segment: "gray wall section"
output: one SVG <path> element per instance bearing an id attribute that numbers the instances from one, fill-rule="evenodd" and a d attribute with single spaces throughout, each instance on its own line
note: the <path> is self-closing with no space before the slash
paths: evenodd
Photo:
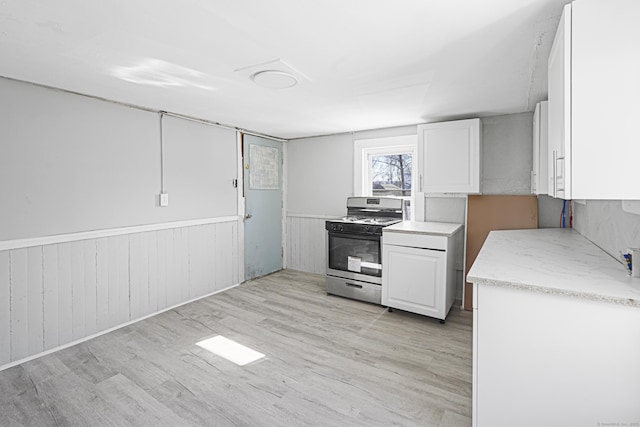
<path id="1" fill-rule="evenodd" d="M 236 131 L 177 118 L 164 116 L 163 123 L 165 191 L 169 194 L 169 206 L 153 210 L 161 213 L 172 220 L 193 219 L 198 218 L 232 216 L 237 215 L 237 189 L 232 185 L 237 176 L 237 148 Z"/>
<path id="2" fill-rule="evenodd" d="M 346 214 L 346 197 L 353 195 L 353 146 L 351 133 L 329 136 L 303 139 L 287 142 L 287 209 L 289 213 L 340 216 Z"/>
<path id="3" fill-rule="evenodd" d="M 287 209 L 289 213 L 298 214 L 307 214 L 323 216 L 343 216 L 346 212 L 346 198 L 353 195 L 354 179 L 354 139 L 363 139 L 389 137 L 416 134 L 416 126 L 402 126 L 349 133 L 293 140 L 287 143 Z"/>
<path id="4" fill-rule="evenodd" d="M 493 195 L 509 194 L 518 195 L 530 194 L 531 185 L 530 174 L 532 163 L 533 113 L 520 113 L 482 118 L 483 128 L 483 148 L 482 152 L 483 170 L 483 181 L 482 194 Z M 425 208 L 427 221 L 464 222 L 465 214 L 465 204 L 464 199 L 427 197 Z M 540 206 L 543 210 L 542 215 L 546 217 L 547 204 Z"/>
<path id="5" fill-rule="evenodd" d="M 580 233 L 619 261 L 619 252 L 625 252 L 628 247 L 640 247 L 640 215 L 624 212 L 620 200 L 607 201 L 597 200 L 588 200 L 585 205 L 574 202 L 574 228 Z"/>
<path id="6" fill-rule="evenodd" d="M 530 173 L 532 166 L 533 113 L 524 113 L 483 118 L 483 194 L 491 195 L 502 194 L 524 195 L 530 194 L 531 188 Z M 562 209 L 562 200 L 555 199 L 541 194 L 538 198 L 538 220 L 539 228 L 556 228 L 560 226 L 560 217 Z"/>
<path id="7" fill-rule="evenodd" d="M 531 185 L 530 174 L 532 163 L 533 113 L 520 113 L 482 118 L 483 128 L 483 149 L 482 153 L 483 169 L 483 181 L 482 194 L 499 195 L 504 194 L 523 195 L 530 194 Z M 427 197 L 425 207 L 427 220 L 432 221 L 464 222 L 465 214 L 465 203 L 463 199 Z M 552 204 L 541 204 L 539 214 L 545 218 L 554 215 L 556 206 Z"/>
<path id="8" fill-rule="evenodd" d="M 0 129 L 0 195 L 3 206 L 0 224 L 0 240 L 7 240 L 209 217 L 235 215 L 237 211 L 236 192 L 231 183 L 236 174 L 236 148 L 235 132 L 196 123 L 165 117 L 165 184 L 170 197 L 170 207 L 160 208 L 157 199 L 160 192 L 160 153 L 159 120 L 157 114 L 51 89 L 0 78 L 0 115 L 2 122 Z"/>
<path id="9" fill-rule="evenodd" d="M 533 113 L 514 114 L 482 118 L 483 130 L 483 184 L 482 193 L 489 195 L 505 194 L 524 195 L 531 193 L 532 148 L 533 134 Z"/>
<path id="10" fill-rule="evenodd" d="M 464 224 L 465 220 L 466 198 L 451 197 L 447 198 L 430 197 L 426 197 L 425 204 L 425 221 L 446 222 L 459 223 Z"/>
<path id="11" fill-rule="evenodd" d="M 287 148 L 288 162 L 288 212 L 323 215 L 343 215 L 346 210 L 345 203 L 346 197 L 353 194 L 353 146 L 351 133 L 330 136 L 302 139 L 289 142 Z M 532 165 L 532 112 L 483 118 L 483 194 L 530 194 L 530 173 Z M 438 221 L 464 222 L 465 202 L 460 199 L 429 197 L 425 200 L 427 220 Z M 415 127 L 405 127 L 392 130 L 384 129 L 358 133 L 356 138 L 371 138 L 391 135 L 415 133 Z M 551 203 L 542 205 L 542 210 L 550 209 L 549 217 L 555 215 L 556 204 Z"/>
<path id="12" fill-rule="evenodd" d="M 563 205 L 563 200 L 554 198 L 546 195 L 540 195 L 538 198 L 538 228 L 560 228 L 561 216 Z"/>

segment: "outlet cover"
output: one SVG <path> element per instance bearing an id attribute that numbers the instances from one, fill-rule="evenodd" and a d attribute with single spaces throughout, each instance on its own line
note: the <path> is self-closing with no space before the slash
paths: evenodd
<path id="1" fill-rule="evenodd" d="M 165 207 L 169 205 L 169 197 L 168 193 L 161 193 L 159 196 L 159 202 L 161 207 Z"/>

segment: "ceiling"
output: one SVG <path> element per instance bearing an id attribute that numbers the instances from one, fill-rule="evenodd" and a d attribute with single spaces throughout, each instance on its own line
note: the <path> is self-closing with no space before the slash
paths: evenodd
<path id="1" fill-rule="evenodd" d="M 533 111 L 536 102 L 547 97 L 546 61 L 565 0 L 221 0 L 58 0 L 0 0 L 0 75 L 144 107 L 204 119 L 286 139 L 445 120 Z M 250 77 L 259 70 L 288 71 L 299 83 L 293 87 L 277 89 L 257 85 Z"/>

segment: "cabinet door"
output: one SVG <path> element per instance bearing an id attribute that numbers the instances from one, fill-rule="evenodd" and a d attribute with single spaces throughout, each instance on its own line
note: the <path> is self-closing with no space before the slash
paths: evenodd
<path id="1" fill-rule="evenodd" d="M 619 420 L 609 424 L 631 426 L 640 420 L 638 400 L 640 393 L 640 365 L 637 360 L 640 349 L 640 309 L 611 303 L 488 285 L 480 285 L 477 293 L 478 303 L 474 312 L 473 384 L 475 395 L 474 427 L 512 426 L 525 427 L 554 426 L 588 426 L 607 425 L 602 420 Z"/>
<path id="2" fill-rule="evenodd" d="M 534 195 L 544 194 L 548 194 L 548 185 L 551 175 L 548 171 L 548 101 L 543 101 L 537 104 L 534 112 L 533 129 L 533 163 L 531 191 Z"/>
<path id="3" fill-rule="evenodd" d="M 640 199 L 640 186 L 637 181 L 640 162 L 640 138 L 638 130 L 638 118 L 640 114 L 640 28 L 640 0 L 580 0 L 572 4 L 572 152 L 573 178 L 572 195 L 574 199 Z"/>
<path id="4" fill-rule="evenodd" d="M 458 121 L 426 124 L 418 126 L 418 149 L 420 184 L 420 191 L 427 193 L 464 193 L 469 194 L 480 193 L 481 165 L 481 123 L 479 119 L 470 119 Z"/>
<path id="5" fill-rule="evenodd" d="M 433 317 L 444 319 L 446 284 L 446 252 L 442 251 L 390 245 L 384 245 L 383 253 L 384 259 L 382 299 L 383 305 Z"/>
<path id="6" fill-rule="evenodd" d="M 548 112 L 549 116 L 548 125 L 548 167 L 551 172 L 548 191 L 550 196 L 571 199 L 571 3 L 564 7 L 562 15 L 550 53 L 548 64 Z"/>

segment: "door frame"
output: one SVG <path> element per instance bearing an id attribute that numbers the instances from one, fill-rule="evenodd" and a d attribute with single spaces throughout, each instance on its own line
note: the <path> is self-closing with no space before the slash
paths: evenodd
<path id="1" fill-rule="evenodd" d="M 289 246 L 287 240 L 288 233 L 287 232 L 287 168 L 287 141 L 283 140 L 282 145 L 282 208 L 281 212 L 282 218 L 281 217 L 282 225 L 281 242 L 283 250 L 282 263 L 282 269 L 287 269 L 288 249 Z"/>
<path id="2" fill-rule="evenodd" d="M 243 137 L 242 131 L 236 131 L 237 151 L 237 204 L 238 202 L 237 210 L 238 214 L 237 223 L 238 235 L 237 233 L 238 261 L 238 284 L 245 282 L 244 273 L 244 266 L 245 262 L 244 257 L 244 218 L 245 212 L 244 179 Z"/>

